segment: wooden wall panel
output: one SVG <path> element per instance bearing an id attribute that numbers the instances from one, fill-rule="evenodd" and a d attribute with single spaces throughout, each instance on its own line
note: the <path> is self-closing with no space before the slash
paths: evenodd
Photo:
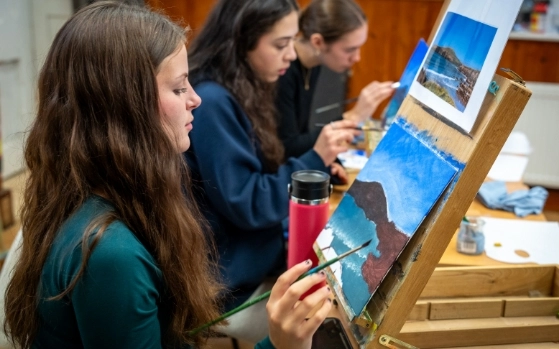
<path id="1" fill-rule="evenodd" d="M 369 37 L 361 51 L 361 61 L 354 66 L 348 88 L 347 97 L 357 96 L 362 88 L 372 81 L 398 80 L 419 39 L 423 38 L 427 40 L 435 23 L 443 4 L 443 0 L 357 0 L 367 16 L 369 23 Z M 383 103 L 377 110 L 377 116 L 387 103 Z"/>
<path id="2" fill-rule="evenodd" d="M 524 40 L 513 40 L 508 41 L 502 56 L 499 66 L 511 69 L 521 76 L 526 81 L 544 82 L 559 83 L 559 42 L 530 41 Z"/>
<path id="3" fill-rule="evenodd" d="M 193 36 L 197 33 L 203 25 L 207 16 L 217 0 L 146 0 L 146 4 L 155 9 L 161 9 L 174 20 L 181 22 L 190 26 L 193 31 Z"/>
<path id="4" fill-rule="evenodd" d="M 398 80 L 417 42 L 421 37 L 427 40 L 434 27 L 439 13 L 445 0 L 355 0 L 363 9 L 369 20 L 369 37 L 361 52 L 361 61 L 354 66 L 348 85 L 347 97 L 357 96 L 362 88 L 371 81 Z M 559 82 L 559 42 L 552 42 L 509 40 L 499 66 L 512 69 L 527 81 L 548 82 Z M 217 0 L 146 0 L 147 4 L 154 8 L 162 9 L 174 19 L 179 19 L 192 27 L 194 36 L 203 25 L 207 15 Z M 308 4 L 311 0 L 298 0 L 301 6 Z M 377 117 L 387 103 L 383 103 L 378 109 L 376 115 Z"/>

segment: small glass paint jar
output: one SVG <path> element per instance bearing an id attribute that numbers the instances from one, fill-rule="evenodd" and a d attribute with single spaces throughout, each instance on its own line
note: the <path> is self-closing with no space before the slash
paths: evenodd
<path id="1" fill-rule="evenodd" d="M 474 217 L 465 217 L 461 222 L 457 240 L 457 251 L 461 253 L 472 255 L 478 255 L 484 252 L 485 238 L 483 231 L 485 222 L 482 219 Z"/>

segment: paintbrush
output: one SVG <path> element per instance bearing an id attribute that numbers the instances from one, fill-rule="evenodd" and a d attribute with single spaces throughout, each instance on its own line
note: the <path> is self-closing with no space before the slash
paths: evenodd
<path id="1" fill-rule="evenodd" d="M 229 317 L 259 302 L 269 297 L 271 293 L 271 290 L 255 298 L 250 300 L 231 310 L 227 312 L 215 319 L 189 332 L 190 335 L 194 335 L 207 328 L 215 324 L 220 322 Z M 325 268 L 337 262 L 351 254 L 367 246 L 371 243 L 372 239 L 363 244 L 340 255 L 320 265 L 311 269 L 297 278 L 296 282 Z"/>
<path id="2" fill-rule="evenodd" d="M 315 112 L 317 114 L 325 112 L 342 106 L 346 104 L 352 103 L 358 100 L 358 97 L 354 97 L 343 101 L 330 104 L 316 109 Z"/>
<path id="3" fill-rule="evenodd" d="M 353 127 L 352 129 L 364 131 L 382 131 L 382 129 L 373 127 L 365 126 L 356 126 L 358 127 Z M 318 127 L 322 127 L 332 124 L 330 123 L 327 124 L 323 123 L 315 123 L 315 126 Z"/>
<path id="4" fill-rule="evenodd" d="M 325 112 L 342 106 L 347 104 L 352 103 L 358 100 L 358 97 L 354 97 L 343 101 L 327 105 L 316 109 L 315 112 L 317 114 Z M 391 88 L 395 89 L 400 87 L 401 86 L 400 82 L 395 82 L 390 85 Z"/>

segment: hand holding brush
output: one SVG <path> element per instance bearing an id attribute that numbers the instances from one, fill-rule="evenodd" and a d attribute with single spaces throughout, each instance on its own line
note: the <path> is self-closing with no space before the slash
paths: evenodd
<path id="1" fill-rule="evenodd" d="M 286 292 L 286 290 L 277 290 L 278 286 L 281 289 L 285 288 L 286 289 L 289 283 L 285 284 L 285 279 L 292 279 L 293 273 L 305 263 L 304 261 L 281 275 L 273 289 L 259 296 L 244 303 L 236 308 L 205 324 L 189 332 L 193 335 L 212 326 L 237 313 L 267 298 L 272 294 L 279 292 L 282 294 Z M 293 284 L 311 275 L 313 275 L 327 267 L 341 260 L 351 254 L 369 245 L 372 240 L 369 240 L 363 244 L 340 255 L 320 265 L 309 270 L 294 280 Z M 304 289 L 300 292 L 295 293 L 290 296 L 298 296 L 293 301 L 297 301 L 301 295 L 305 293 L 308 289 L 314 285 L 312 282 L 307 288 L 301 287 L 297 287 L 297 289 L 302 288 Z M 306 299 L 315 295 L 318 291 L 305 298 Z M 320 282 L 322 279 L 315 282 L 316 283 Z"/>

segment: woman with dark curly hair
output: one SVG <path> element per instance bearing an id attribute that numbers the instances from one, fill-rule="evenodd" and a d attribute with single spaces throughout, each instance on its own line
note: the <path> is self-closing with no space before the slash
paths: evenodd
<path id="1" fill-rule="evenodd" d="M 309 169 L 331 172 L 329 168 L 339 152 L 346 151 L 356 132 L 350 129 L 335 133 L 328 128 L 319 136 L 313 147 L 298 157 L 285 160 L 283 147 L 277 133 L 274 99 L 276 82 L 296 57 L 293 42 L 298 30 L 298 6 L 295 0 L 220 0 L 215 6 L 189 49 L 193 84 L 204 102 L 194 113 L 195 117 L 192 146 L 186 154 L 195 181 L 202 187 L 195 193 L 203 213 L 211 224 L 218 250 L 220 269 L 230 293 L 224 298 L 226 309 L 230 309 L 265 290 L 268 277 L 272 280 L 286 268 L 285 240 L 282 222 L 288 215 L 288 201 L 287 186 L 294 171 Z M 265 323 L 258 315 L 258 308 L 252 308 L 253 315 L 245 317 L 253 321 L 249 327 L 244 320 L 239 322 L 246 328 L 246 334 L 259 333 L 259 328 L 265 328 Z M 340 125 L 357 125 L 351 121 L 342 121 Z M 248 340 L 252 339 L 236 333 L 230 333 Z M 259 314 L 266 314 L 262 308 Z"/>

